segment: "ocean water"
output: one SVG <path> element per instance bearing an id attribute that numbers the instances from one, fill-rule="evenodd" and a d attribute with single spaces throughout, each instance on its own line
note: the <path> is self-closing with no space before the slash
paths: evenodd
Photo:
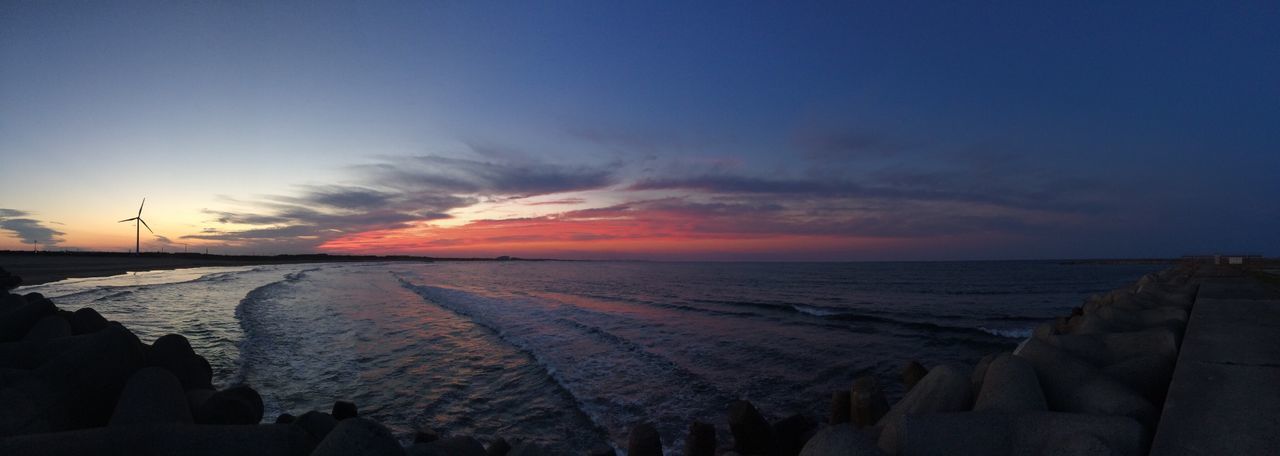
<path id="1" fill-rule="evenodd" d="M 43 293 L 64 309 L 93 307 L 109 319 L 123 322 L 146 343 L 168 333 L 181 333 L 213 364 L 217 386 L 248 383 L 263 395 L 269 422 L 279 413 L 329 409 L 335 399 L 354 400 L 362 413 L 383 422 L 406 442 L 423 425 L 445 433 L 537 441 L 565 454 L 580 454 L 602 443 L 624 448 L 629 427 L 646 419 L 656 424 L 670 453 L 678 454 L 688 424 L 696 419 L 717 425 L 721 442 L 727 442 L 726 404 L 740 398 L 751 400 L 771 420 L 802 412 L 822 421 L 832 392 L 847 388 L 857 375 L 874 374 L 893 400 L 903 392 L 895 374 L 904 361 L 972 363 L 986 353 L 1012 349 L 1034 326 L 1066 313 L 1089 295 L 1126 285 L 1161 266 L 1074 264 L 1050 262 L 824 263 L 489 262 L 442 262 L 438 263 L 342 263 L 194 269 L 137 273 L 105 278 L 77 279 L 19 289 Z"/>

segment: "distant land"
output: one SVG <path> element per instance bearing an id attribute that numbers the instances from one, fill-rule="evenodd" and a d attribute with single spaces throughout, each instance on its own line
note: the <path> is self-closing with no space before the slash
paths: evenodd
<path id="1" fill-rule="evenodd" d="M 23 285 L 33 285 L 71 278 L 99 277 L 123 274 L 128 272 L 203 267 L 332 262 L 383 262 L 392 261 L 415 262 L 474 261 L 554 261 L 545 259 L 528 259 L 505 256 L 494 258 L 448 258 L 402 255 L 341 255 L 317 254 L 267 255 L 224 255 L 193 253 L 166 253 L 144 252 L 140 255 L 121 252 L 60 252 L 52 251 L 40 252 L 0 250 L 0 266 L 23 279 Z"/>

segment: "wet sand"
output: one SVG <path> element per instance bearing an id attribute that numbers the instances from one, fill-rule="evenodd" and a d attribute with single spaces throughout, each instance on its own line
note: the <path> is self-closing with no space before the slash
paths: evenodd
<path id="1" fill-rule="evenodd" d="M 134 272 L 217 266 L 238 266 L 346 261 L 405 261 L 405 258 L 331 256 L 307 256 L 283 257 L 263 256 L 259 257 L 245 256 L 148 254 L 137 256 L 117 254 L 13 253 L 15 252 L 0 253 L 0 267 L 23 279 L 23 285 L 34 285 L 72 278 L 102 277 Z M 410 261 L 431 261 L 422 257 Z"/>

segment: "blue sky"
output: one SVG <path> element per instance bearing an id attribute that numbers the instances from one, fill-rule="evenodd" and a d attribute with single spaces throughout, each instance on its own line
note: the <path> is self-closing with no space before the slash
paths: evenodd
<path id="1" fill-rule="evenodd" d="M 497 253 L 592 258 L 749 259 L 910 259 L 1162 256 L 1237 250 L 1280 255 L 1280 152 L 1280 5 L 1270 2 L 1209 3 L 975 2 L 818 3 L 690 2 L 272 2 L 10 2 L 0 7 L 0 198 L 0 247 L 17 248 L 33 239 L 64 248 L 124 249 L 132 232 L 114 224 L 146 195 L 161 237 L 143 240 L 160 249 L 184 243 L 237 252 L 341 251 L 487 255 Z"/>

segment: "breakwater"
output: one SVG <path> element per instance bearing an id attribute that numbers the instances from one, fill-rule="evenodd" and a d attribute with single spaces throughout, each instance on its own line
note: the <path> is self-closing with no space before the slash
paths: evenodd
<path id="1" fill-rule="evenodd" d="M 728 411 L 728 423 L 695 423 L 689 426 L 684 446 L 685 453 L 769 453 L 769 455 L 793 455 L 803 448 L 805 452 L 819 451 L 822 446 L 819 442 L 840 441 L 844 439 L 848 442 L 873 442 L 868 451 L 882 451 L 881 444 L 883 440 L 887 450 L 893 450 L 891 440 L 886 442 L 887 430 L 893 428 L 893 436 L 912 436 L 899 445 L 903 453 L 921 453 L 912 446 L 913 442 L 923 442 L 922 434 L 910 432 L 918 426 L 921 416 L 928 414 L 939 415 L 933 411 L 954 410 L 966 410 L 965 415 L 973 414 L 973 409 L 979 411 L 996 410 L 1019 401 L 1001 400 L 1001 391 L 1011 391 L 1019 386 L 1027 386 L 1027 382 L 1018 382 L 1028 376 L 1019 374 L 1005 375 L 1015 380 L 997 380 L 986 387 L 994 392 L 984 394 L 983 389 L 974 382 L 975 371 L 983 371 L 982 377 L 983 383 L 995 373 L 1003 373 L 1010 370 L 1019 370 L 1020 360 L 1025 360 L 1025 355 L 1032 355 L 1034 351 L 1023 352 L 1030 346 L 1034 347 L 1033 343 L 1029 341 L 1020 347 L 1018 355 L 989 356 L 986 362 L 987 368 L 964 368 L 949 364 L 935 365 L 928 369 L 919 364 L 911 364 L 905 376 L 910 389 L 897 405 L 888 406 L 875 378 L 857 378 L 850 391 L 838 393 L 832 407 L 832 414 L 825 419 L 816 419 L 802 414 L 792 415 L 780 420 L 775 420 L 771 423 L 763 418 L 762 411 L 758 410 L 751 403 L 743 401 L 726 403 Z M 1106 345 L 1107 334 L 1139 333 L 1156 327 L 1143 327 L 1144 322 L 1131 322 L 1118 312 L 1126 305 L 1133 304 L 1132 300 L 1142 301 L 1143 305 L 1150 304 L 1152 292 L 1158 290 L 1166 292 L 1184 292 L 1183 288 L 1191 287 L 1186 280 L 1173 272 L 1168 272 L 1150 276 L 1142 280 L 1157 285 L 1144 289 L 1141 281 L 1133 286 L 1093 298 L 1080 308 L 1073 318 L 1066 318 L 1037 330 L 1035 339 L 1065 345 L 1071 341 L 1060 341 L 1054 337 L 1067 336 L 1087 336 L 1103 340 L 1103 350 L 1111 350 Z M 1033 427 L 1038 423 L 1043 427 L 1061 427 L 1071 424 L 1070 418 L 1064 418 L 1061 414 L 1081 415 L 1086 414 L 1093 415 L 1091 411 L 1065 410 L 1061 405 L 1048 398 L 1048 392 L 1042 388 L 1041 393 L 1046 403 L 1046 415 L 1040 419 L 1018 419 L 1015 424 L 1022 428 Z M 659 423 L 649 424 L 642 423 L 635 425 L 625 442 L 632 455 L 644 455 L 658 450 L 645 451 L 645 448 L 663 448 L 659 441 L 658 433 L 651 430 L 656 427 L 671 427 L 671 423 Z M 150 377 L 165 377 L 154 373 L 155 361 L 150 358 L 157 345 L 165 349 L 160 352 L 173 351 L 171 346 L 182 346 L 177 337 L 160 337 L 151 345 L 137 344 L 142 352 L 141 362 L 137 362 L 137 368 L 127 372 L 122 384 L 132 382 L 132 375 L 142 375 L 143 371 L 150 371 Z M 192 415 L 191 425 L 186 428 L 203 428 L 200 432 L 211 432 L 212 427 L 227 427 L 227 425 L 250 425 L 255 433 L 275 433 L 286 437 L 293 431 L 285 432 L 278 430 L 261 430 L 284 428 L 293 429 L 301 426 L 295 424 L 281 425 L 271 424 L 257 425 L 245 424 L 215 424 L 200 416 L 210 416 L 191 405 L 191 397 L 188 397 L 188 408 Z M 83 434 L 73 439 L 62 437 L 67 441 L 91 441 L 96 438 L 114 441 L 128 441 L 129 434 L 124 430 L 114 429 L 110 422 L 113 416 L 107 415 L 105 421 L 93 421 L 92 430 L 73 430 Z M 1065 351 L 1069 356 L 1082 357 L 1096 370 L 1104 370 L 1113 364 L 1110 357 L 1096 361 L 1089 359 L 1083 345 L 1083 339 L 1079 339 L 1080 347 L 1063 348 L 1058 345 L 1052 345 L 1056 350 Z M 72 323 L 77 313 L 89 314 L 83 310 L 72 313 L 57 310 L 54 306 L 54 313 L 43 315 L 28 327 L 26 333 L 18 334 L 17 339 L 27 338 L 38 326 L 41 320 L 53 315 Z M 988 412 L 983 416 L 965 416 L 966 424 L 970 421 L 991 429 L 1009 420 L 1006 413 L 1004 421 L 998 416 Z M 954 388 L 955 395 L 950 396 L 922 392 L 945 390 L 950 383 L 952 387 L 960 382 L 950 382 L 949 378 L 964 378 L 969 391 L 964 400 L 959 400 L 959 388 Z M 252 389 L 244 387 L 230 387 L 216 393 L 239 399 L 236 401 L 253 403 L 252 396 L 256 396 L 256 392 L 251 394 Z M 37 442 L 40 436 L 48 437 L 53 435 L 46 432 L 31 436 L 5 439 L 5 444 Z M 311 442 L 312 446 L 318 446 L 324 439 L 317 440 L 315 434 L 309 433 L 299 440 L 302 452 L 307 450 L 307 442 Z M 184 383 L 183 374 L 174 370 L 183 370 L 179 365 L 167 369 L 178 378 L 184 395 L 189 396 L 190 389 Z M 102 332 L 119 332 L 115 329 L 105 328 L 92 333 L 78 333 L 74 328 L 69 336 L 53 338 L 76 338 Z M 191 434 L 185 434 L 188 430 L 172 430 L 173 424 L 166 424 L 165 432 L 190 438 L 202 438 Z M 17 370 L 28 370 L 28 375 L 46 367 L 37 363 L 34 368 L 14 368 L 14 380 L 24 375 Z M 421 442 L 406 447 L 408 451 L 423 451 L 431 443 Z M 487 451 L 481 443 L 471 438 L 467 447 L 472 451 L 476 450 Z M 121 386 L 119 395 L 114 399 L 122 404 L 129 388 Z M 495 439 L 489 445 L 489 449 L 499 453 L 504 447 Z M 316 420 L 316 416 L 323 416 L 322 412 L 312 411 L 297 417 L 310 416 L 306 421 Z M 1102 302 L 1106 300 L 1106 307 L 1110 308 L 1118 300 L 1127 304 L 1105 311 L 1101 310 Z M 818 421 L 825 421 L 829 424 L 840 422 L 845 419 L 851 424 L 819 426 Z M 55 369 L 46 369 L 41 377 L 59 374 Z M 431 438 L 431 432 L 422 432 L 419 440 L 426 441 Z M 1106 378 L 1116 378 L 1115 368 L 1100 375 L 1106 375 Z M 524 452 L 536 447 L 529 444 L 516 444 L 516 447 L 524 448 Z M 448 441 L 468 441 L 467 437 L 454 437 Z M 613 448 L 598 448 L 600 453 L 611 453 Z M 1090 397 L 1091 393 L 1070 393 L 1075 396 Z M 896 384 L 878 383 L 885 385 L 886 389 L 897 388 Z M 233 452 L 234 448 L 222 447 L 219 452 Z M 23 300 L 38 301 L 36 297 L 23 296 Z M 1023 396 L 1011 395 L 1015 398 L 1033 397 L 1023 391 Z M 849 443 L 841 448 L 856 448 L 855 443 Z M 116 424 L 114 428 L 139 429 Z M 336 409 L 328 414 L 331 418 L 339 413 Z M 1153 313 L 1147 313 L 1147 319 L 1156 319 Z M 10 388 L 8 377 L 6 377 L 5 390 Z M 941 406 L 933 404 L 933 403 L 952 401 Z M 879 375 L 878 380 L 887 380 L 886 375 Z M 1042 380 L 1037 377 L 1036 382 L 1038 388 Z M 7 314 L 11 309 L 5 307 L 2 311 Z M 446 453 L 468 453 L 457 450 Z M 1090 322 L 1094 318 L 1101 319 L 1101 322 Z M 212 388 L 196 388 L 209 392 Z M 343 405 L 340 409 L 347 410 L 349 406 Z M 507 442 L 506 447 L 512 447 L 512 442 Z M 32 302 L 23 302 L 24 308 Z M 1103 440 L 1103 445 L 1110 441 L 1098 437 Z M 380 434 L 377 432 L 368 432 L 364 434 Z M 672 448 L 667 446 L 667 453 L 671 452 Z M 1124 386 L 1130 389 L 1139 389 L 1131 386 Z M 1098 379 L 1096 383 L 1107 384 Z M 893 420 L 898 422 L 890 428 Z M 842 407 L 840 403 L 846 403 L 847 407 Z M 1115 355 L 1117 360 L 1124 356 Z M 287 421 L 289 416 L 284 416 L 283 420 Z M 9 451 L 18 448 L 10 446 Z M 1036 366 L 1032 365 L 1032 371 L 1036 370 Z M 982 396 L 987 396 L 987 400 L 982 400 Z M 660 410 L 656 410 L 653 414 L 659 414 Z M 177 350 L 185 355 L 186 351 Z M 1125 341 L 1122 337 L 1116 341 Z M 1159 407 L 1153 403 L 1152 407 Z"/>

